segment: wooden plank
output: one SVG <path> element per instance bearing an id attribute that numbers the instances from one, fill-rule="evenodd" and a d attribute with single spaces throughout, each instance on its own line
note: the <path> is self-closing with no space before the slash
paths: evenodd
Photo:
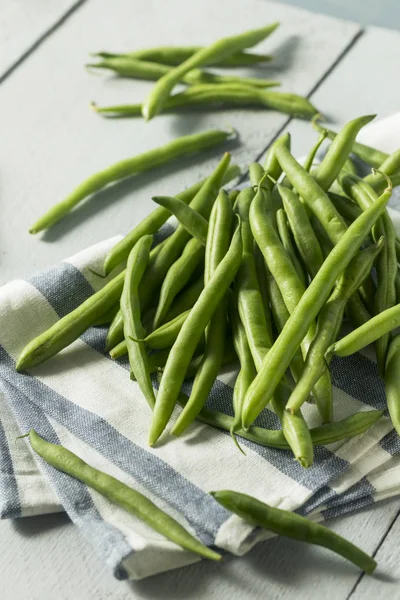
<path id="1" fill-rule="evenodd" d="M 153 3 L 143 3 L 140 9 L 128 0 L 93 0 L 86 3 L 17 70 L 0 87 L 1 106 L 0 128 L 7 143 L 0 147 L 0 171 L 3 227 L 0 233 L 1 265 L 1 282 L 57 261 L 103 238 L 131 228 L 151 210 L 150 197 L 155 194 L 175 193 L 209 172 L 222 150 L 160 169 L 155 173 L 141 176 L 96 196 L 41 239 L 27 235 L 28 226 L 47 208 L 70 192 L 73 187 L 90 174 L 118 160 L 164 143 L 177 136 L 220 126 L 236 126 L 241 136 L 241 145 L 234 150 L 234 160 L 245 166 L 276 134 L 287 122 L 287 116 L 270 111 L 236 110 L 213 112 L 200 111 L 186 116 L 163 115 L 148 124 L 140 119 L 107 121 L 88 111 L 88 102 L 93 99 L 102 102 L 137 102 L 148 92 L 151 84 L 89 75 L 83 68 L 90 52 L 106 47 L 117 50 L 163 43 L 207 43 L 218 37 L 278 19 L 283 25 L 271 39 L 260 45 L 260 50 L 275 52 L 284 89 L 307 95 L 359 31 L 358 26 L 262 0 L 237 1 L 233 12 L 230 0 L 215 2 L 209 0 L 192 4 L 189 11 L 184 0 L 172 0 L 167 3 L 158 3 L 156 12 Z M 268 65 L 263 71 L 267 76 L 277 74 Z"/>
<path id="2" fill-rule="evenodd" d="M 86 0 L 60 0 L 53 2 L 46 0 L 35 0 L 35 2 L 27 2 L 23 0 L 15 0 L 9 1 L 5 0 L 0 5 L 0 81 L 8 74 L 39 44 L 42 39 L 48 35 Z"/>

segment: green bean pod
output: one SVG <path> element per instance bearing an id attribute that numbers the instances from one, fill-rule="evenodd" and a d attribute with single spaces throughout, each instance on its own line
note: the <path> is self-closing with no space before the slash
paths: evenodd
<path id="1" fill-rule="evenodd" d="M 344 270 L 359 248 L 373 226 L 384 211 L 387 203 L 392 195 L 389 187 L 373 205 L 364 212 L 360 216 L 346 231 L 326 259 L 300 300 L 281 333 L 265 358 L 261 369 L 250 387 L 246 396 L 242 414 L 243 426 L 247 428 L 266 405 L 290 363 L 292 357 L 304 338 L 311 324 L 326 301 L 336 280 Z"/>
<path id="2" fill-rule="evenodd" d="M 222 506 L 241 517 L 247 522 L 258 527 L 262 527 L 279 535 L 327 548 L 345 558 L 367 573 L 372 574 L 377 565 L 376 561 L 356 546 L 327 528 L 292 512 L 272 507 L 251 496 L 228 490 L 223 490 L 210 493 Z"/>
<path id="3" fill-rule="evenodd" d="M 140 291 L 140 298 L 145 306 L 161 285 L 165 276 L 169 269 L 181 254 L 191 236 L 182 226 L 178 226 L 174 233 L 169 237 L 164 247 L 158 256 L 153 261 L 151 260 L 143 279 Z M 221 187 L 224 175 L 228 167 L 230 160 L 230 155 L 226 153 L 210 177 L 205 182 L 190 204 L 191 208 L 200 213 L 204 218 L 208 219 L 215 200 Z"/>
<path id="4" fill-rule="evenodd" d="M 325 191 L 329 189 L 342 169 L 351 152 L 357 135 L 360 129 L 372 121 L 376 115 L 368 115 L 354 119 L 346 124 L 332 142 L 324 158 L 314 174 L 315 179 L 321 188 Z"/>
<path id="5" fill-rule="evenodd" d="M 289 228 L 287 217 L 286 213 L 284 209 L 279 209 L 277 213 L 277 226 L 280 239 L 284 248 L 292 262 L 297 274 L 303 285 L 307 285 L 308 281 L 308 278 L 298 257 L 292 238 L 292 233 Z"/>
<path id="6" fill-rule="evenodd" d="M 208 224 L 207 220 L 185 203 L 178 199 L 179 198 L 164 196 L 157 196 L 152 198 L 153 201 L 163 207 L 170 211 L 171 214 L 175 216 L 181 225 L 185 228 L 188 233 L 198 240 L 205 247 L 208 230 Z"/>
<path id="7" fill-rule="evenodd" d="M 379 168 L 382 163 L 388 158 L 388 154 L 380 151 L 372 147 L 353 141 L 351 152 L 363 161 L 372 167 Z M 314 120 L 313 125 L 316 130 L 320 132 L 327 131 L 328 137 L 331 140 L 335 140 L 338 134 L 331 130 L 323 128 L 318 122 Z"/>
<path id="8" fill-rule="evenodd" d="M 160 147 L 121 161 L 91 176 L 74 189 L 65 199 L 59 202 L 46 212 L 29 230 L 32 234 L 37 233 L 52 226 L 65 216 L 78 204 L 84 199 L 109 184 L 143 171 L 149 170 L 177 158 L 185 156 L 189 153 L 196 152 L 213 147 L 225 141 L 231 136 L 231 132 L 215 130 L 211 130 L 198 134 L 180 137 Z"/>
<path id="9" fill-rule="evenodd" d="M 167 314 L 166 320 L 169 321 L 180 315 L 180 314 L 193 307 L 199 296 L 204 286 L 204 280 L 202 275 L 201 277 L 187 287 L 175 298 L 173 303 L 170 309 Z"/>
<path id="10" fill-rule="evenodd" d="M 143 235 L 156 233 L 161 226 L 169 219 L 171 213 L 166 208 L 161 207 L 156 209 L 146 217 L 129 233 L 109 251 L 105 259 L 104 266 L 104 271 L 106 275 L 115 267 L 124 261 L 128 256 L 130 251 L 135 244 Z M 204 179 L 182 192 L 175 196 L 180 200 L 189 204 L 208 179 Z M 225 172 L 222 181 L 223 184 L 237 177 L 240 173 L 239 167 L 235 165 L 229 165 Z"/>
<path id="11" fill-rule="evenodd" d="M 212 317 L 229 287 L 239 267 L 242 253 L 242 244 L 240 227 L 238 227 L 233 237 L 229 250 L 200 295 L 198 300 L 192 309 L 181 330 L 169 356 L 161 381 L 160 387 L 157 396 L 150 429 L 149 442 L 151 446 L 155 444 L 168 422 L 174 407 L 189 363 L 191 359 L 195 348 Z"/>
<path id="12" fill-rule="evenodd" d="M 124 330 L 123 317 L 120 308 L 115 315 L 112 321 L 108 330 L 106 339 L 105 348 L 106 351 L 109 351 L 122 341 L 124 338 Z"/>
<path id="13" fill-rule="evenodd" d="M 319 136 L 315 144 L 311 148 L 304 161 L 303 167 L 307 172 L 311 172 L 312 167 L 313 167 L 316 155 L 322 144 L 325 140 L 328 134 L 326 130 L 323 130 Z"/>
<path id="14" fill-rule="evenodd" d="M 203 48 L 202 46 L 163 46 L 138 50 L 124 54 L 122 56 L 130 57 L 155 62 L 161 64 L 172 66 L 176 66 L 183 62 Z M 262 54 L 258 54 L 240 51 L 220 60 L 211 63 L 207 63 L 208 65 L 228 67 L 248 66 L 255 65 L 272 60 L 271 55 Z M 105 58 L 120 56 L 122 54 L 116 54 L 105 52 L 99 52 L 94 55 Z"/>
<path id="15" fill-rule="evenodd" d="M 100 290 L 92 295 L 78 307 L 60 319 L 53 325 L 26 345 L 18 358 L 16 366 L 17 372 L 30 369 L 44 362 L 72 343 L 93 324 L 100 315 L 111 309 L 120 298 L 124 282 L 125 271 L 123 271 Z"/>
<path id="16" fill-rule="evenodd" d="M 155 81 L 172 71 L 172 67 L 151 61 L 140 60 L 130 56 L 121 56 L 105 57 L 100 61 L 96 63 L 87 64 L 86 67 L 90 69 L 107 69 L 112 71 L 123 77 L 127 77 Z M 280 82 L 267 79 L 233 76 L 219 75 L 199 69 L 194 69 L 182 76 L 182 82 L 190 85 L 206 83 L 217 84 L 230 83 L 247 85 L 262 88 L 279 86 Z"/>
<path id="17" fill-rule="evenodd" d="M 328 192 L 329 198 L 343 218 L 350 223 L 351 223 L 361 214 L 361 210 L 356 203 L 347 198 L 343 196 L 332 192 Z"/>
<path id="18" fill-rule="evenodd" d="M 189 400 L 173 427 L 171 433 L 178 436 L 182 434 L 196 418 L 196 416 L 205 404 L 222 364 L 225 351 L 225 337 L 227 322 L 227 299 L 226 294 L 221 300 L 205 330 L 206 345 L 203 359 L 196 374 Z M 209 227 L 210 234 L 207 239 L 205 262 L 205 287 L 209 284 L 218 267 L 226 255 L 231 239 L 231 227 L 233 219 L 233 213 L 231 201 L 225 192 L 221 190 L 211 212 Z"/>
<path id="19" fill-rule="evenodd" d="M 276 148 L 280 145 L 287 147 L 290 151 L 291 144 L 291 140 L 290 133 L 287 132 L 273 142 L 269 148 L 266 154 L 264 161 L 264 170 L 269 176 L 269 178 L 265 179 L 263 185 L 271 191 L 275 183 L 279 179 L 282 174 L 282 169 L 276 155 Z"/>
<path id="20" fill-rule="evenodd" d="M 292 232 L 299 252 L 305 266 L 311 277 L 315 277 L 324 260 L 321 248 L 303 203 L 293 191 L 281 186 L 279 190 L 290 226 Z"/>
<path id="21" fill-rule="evenodd" d="M 192 309 L 188 309 L 170 321 L 165 323 L 147 335 L 143 340 L 149 348 L 158 350 L 170 347 L 174 344 L 182 328 Z"/>
<path id="22" fill-rule="evenodd" d="M 328 348 L 336 338 L 342 324 L 344 310 L 349 298 L 353 295 L 370 272 L 377 256 L 385 243 L 382 237 L 376 245 L 359 252 L 351 261 L 338 281 L 328 301 L 322 308 L 318 318 L 316 334 L 308 351 L 303 371 L 289 399 L 286 407 L 288 411 L 297 411 L 307 399 L 312 389 L 326 365 L 325 360 L 325 354 Z"/>
<path id="23" fill-rule="evenodd" d="M 254 247 L 255 263 L 258 283 L 261 295 L 266 323 L 268 338 L 273 342 L 272 315 L 269 295 L 266 266 L 263 255 L 255 242 L 254 243 Z"/>
<path id="24" fill-rule="evenodd" d="M 396 174 L 400 169 L 400 149 L 394 152 L 387 157 L 378 168 L 379 170 L 371 173 L 364 177 L 365 182 L 371 185 L 376 184 L 377 180 L 383 184 L 387 184 L 385 178 L 383 174 L 390 176 Z"/>
<path id="25" fill-rule="evenodd" d="M 154 328 L 158 328 L 164 321 L 165 317 L 175 298 L 180 291 L 185 287 L 196 268 L 203 262 L 205 253 L 205 248 L 197 239 L 191 238 L 186 245 L 181 255 L 171 266 L 166 274 L 161 287 L 160 295 L 154 320 Z"/>
<path id="26" fill-rule="evenodd" d="M 32 429 L 29 433 L 29 440 L 34 451 L 46 462 L 53 467 L 77 479 L 96 491 L 113 503 L 119 506 L 144 522 L 152 529 L 178 545 L 201 556 L 214 560 L 220 560 L 221 556 L 201 543 L 174 519 L 160 509 L 144 495 L 123 483 L 119 480 L 89 465 L 76 455 L 60 445 L 47 442 Z"/>
<path id="27" fill-rule="evenodd" d="M 141 320 L 139 295 L 139 285 L 149 260 L 152 236 L 144 236 L 134 247 L 129 255 L 123 289 L 121 296 L 121 311 L 123 318 L 124 335 L 128 351 L 130 366 L 133 372 L 141 390 L 152 410 L 155 404 L 155 397 L 149 371 L 148 360 L 147 354 L 143 342 L 135 341 L 132 338 L 140 338 L 145 334 Z"/>
<path id="28" fill-rule="evenodd" d="M 219 61 L 245 49 L 254 46 L 270 35 L 277 27 L 279 23 L 274 23 L 268 26 L 254 30 L 250 30 L 239 35 L 223 38 L 206 47 L 199 50 L 158 80 L 142 106 L 142 114 L 145 120 L 150 120 L 160 112 L 174 87 L 182 78 L 187 73 L 195 68 L 201 67 L 216 61 Z"/>
<path id="29" fill-rule="evenodd" d="M 265 173 L 265 172 L 262 166 L 257 162 L 251 162 L 248 168 L 251 185 L 252 186 L 257 186 L 262 178 L 264 177 Z"/>
<path id="30" fill-rule="evenodd" d="M 400 334 L 393 337 L 390 343 L 386 362 L 385 375 L 385 388 L 387 401 L 387 405 L 389 410 L 389 414 L 396 432 L 400 435 Z"/>

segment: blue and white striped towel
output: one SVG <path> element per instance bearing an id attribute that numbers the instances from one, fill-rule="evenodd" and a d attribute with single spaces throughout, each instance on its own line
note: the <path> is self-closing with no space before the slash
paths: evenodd
<path id="1" fill-rule="evenodd" d="M 0 289 L 0 514 L 3 519 L 65 510 L 99 550 L 117 578 L 140 578 L 197 561 L 197 557 L 167 541 L 139 521 L 82 484 L 46 465 L 33 454 L 26 438 L 15 443 L 16 437 L 34 427 L 45 439 L 64 445 L 96 467 L 111 474 L 144 493 L 207 544 L 241 554 L 266 537 L 220 507 L 207 492 L 211 490 L 227 488 L 249 493 L 273 505 L 322 519 L 358 508 L 400 492 L 400 444 L 388 418 L 384 417 L 363 436 L 316 449 L 315 465 L 304 471 L 288 452 L 265 448 L 243 440 L 247 455 L 237 452 L 228 434 L 196 422 L 182 438 L 173 439 L 153 449 L 146 444 L 150 416 L 149 409 L 136 383 L 130 381 L 127 360 L 111 361 L 104 351 L 106 328 L 92 328 L 67 349 L 46 363 L 23 375 L 15 372 L 16 358 L 26 343 L 78 305 L 98 288 L 99 281 L 87 268 L 98 269 L 108 249 L 116 242 L 116 237 L 90 248 L 46 271 L 25 280 L 14 281 Z M 339 419 L 358 411 L 385 407 L 384 391 L 373 361 L 363 354 L 335 360 L 332 365 L 335 394 L 335 418 Z M 208 403 L 210 407 L 231 413 L 232 386 L 235 374 L 231 366 L 220 374 Z M 278 427 L 277 417 L 266 409 L 258 423 L 272 429 Z M 315 406 L 306 405 L 310 424 L 318 423 Z"/>

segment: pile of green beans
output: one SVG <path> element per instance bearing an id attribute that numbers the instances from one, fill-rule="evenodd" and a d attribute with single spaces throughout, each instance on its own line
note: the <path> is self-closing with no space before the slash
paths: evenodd
<path id="1" fill-rule="evenodd" d="M 231 176 L 230 155 L 225 153 L 213 172 L 203 182 L 176 196 L 154 196 L 158 208 L 106 256 L 104 271 L 127 264 L 126 269 L 85 302 L 31 342 L 23 350 L 16 364 L 19 371 L 30 370 L 76 340 L 88 327 L 111 321 L 105 346 L 114 360 L 128 354 L 131 377 L 137 382 L 152 412 L 149 421 L 149 444 L 153 446 L 165 435 L 174 411 L 181 410 L 170 431 L 171 436 L 182 436 L 197 420 L 230 432 L 237 445 L 240 438 L 276 448 L 289 449 L 304 468 L 313 464 L 314 447 L 362 434 L 382 416 L 380 411 L 361 412 L 344 421 L 336 421 L 329 364 L 333 355 L 345 356 L 381 339 L 376 347 L 381 376 L 385 379 L 389 412 L 395 428 L 400 434 L 400 342 L 391 332 L 400 324 L 398 249 L 399 244 L 386 208 L 393 187 L 385 171 L 396 177 L 400 170 L 400 152 L 384 159 L 381 171 L 362 179 L 349 170 L 349 155 L 357 148 L 357 132 L 374 117 L 363 116 L 349 122 L 335 137 L 319 167 L 312 167 L 316 150 L 330 133 L 324 130 L 310 150 L 303 168 L 290 153 L 290 135 L 286 134 L 271 144 L 263 164 L 250 164 L 251 185 L 228 193 L 223 187 Z M 221 367 L 234 360 L 239 368 L 232 399 L 232 417 L 211 410 L 205 405 Z M 269 401 L 282 426 L 279 431 L 270 431 L 252 425 Z M 173 214 L 179 225 L 168 238 L 152 249 L 153 234 Z M 302 408 L 305 402 L 314 402 L 321 424 L 311 430 Z M 181 386 L 188 376 L 195 378 L 190 397 L 182 396 Z M 376 164 L 377 151 L 363 147 L 363 158 Z M 340 340 L 342 324 L 347 318 L 355 330 Z M 152 375 L 156 372 L 160 383 L 156 394 Z"/>
<path id="2" fill-rule="evenodd" d="M 207 47 L 164 47 L 119 54 L 107 52 L 99 52 L 94 55 L 99 61 L 86 65 L 90 69 L 103 69 L 111 71 L 121 77 L 156 81 L 154 88 L 142 103 L 107 106 L 98 106 L 92 102 L 91 106 L 95 112 L 108 117 L 143 117 L 148 121 L 161 112 L 196 107 L 214 108 L 236 106 L 252 106 L 274 110 L 300 118 L 309 119 L 315 116 L 317 112 L 313 105 L 305 98 L 293 93 L 270 92 L 267 88 L 279 86 L 279 81 L 257 77 L 248 77 L 218 74 L 199 68 L 214 65 L 221 67 L 246 66 L 257 65 L 272 58 L 267 55 L 247 53 L 243 51 L 257 44 L 274 32 L 279 23 L 273 23 L 265 27 L 218 40 Z M 187 89 L 178 93 L 173 93 L 174 86 L 179 83 L 186 85 Z"/>
<path id="3" fill-rule="evenodd" d="M 48 465 L 78 480 L 96 491 L 108 500 L 141 520 L 151 528 L 179 546 L 204 558 L 219 561 L 223 558 L 219 553 L 206 546 L 185 529 L 182 525 L 154 504 L 149 498 L 110 475 L 93 467 L 62 445 L 51 443 L 42 438 L 35 430 L 31 429 L 24 437 L 28 436 L 32 449 Z M 227 490 L 210 493 L 213 498 L 226 509 L 242 518 L 251 525 L 264 528 L 276 534 L 324 547 L 347 559 L 367 574 L 372 574 L 377 565 L 376 561 L 359 548 L 327 528 L 292 512 L 272 507 L 250 496 Z"/>

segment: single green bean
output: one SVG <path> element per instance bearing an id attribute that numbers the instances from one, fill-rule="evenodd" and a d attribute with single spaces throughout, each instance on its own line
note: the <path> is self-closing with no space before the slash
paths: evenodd
<path id="1" fill-rule="evenodd" d="M 135 78 L 156 81 L 171 71 L 173 67 L 150 61 L 146 61 L 127 56 L 120 56 L 103 58 L 100 62 L 86 65 L 88 69 L 106 69 L 111 70 L 123 77 Z M 280 82 L 267 79 L 233 76 L 219 75 L 199 69 L 194 69 L 182 76 L 182 82 L 190 85 L 206 83 L 218 84 L 223 83 L 234 83 L 252 86 L 260 88 L 280 86 Z"/>
<path id="2" fill-rule="evenodd" d="M 308 278 L 298 257 L 292 238 L 292 233 L 290 230 L 288 223 L 287 215 L 284 209 L 279 209 L 277 213 L 277 224 L 279 236 L 283 246 L 294 266 L 297 274 L 301 282 L 306 286 L 308 282 Z M 280 192 L 284 188 L 280 187 Z"/>
<path id="3" fill-rule="evenodd" d="M 361 210 L 356 203 L 345 197 L 336 193 L 328 192 L 328 195 L 331 201 L 340 214 L 350 223 L 351 223 L 361 214 Z"/>
<path id="4" fill-rule="evenodd" d="M 400 324 L 400 303 L 388 309 L 373 317 L 366 323 L 345 336 L 328 348 L 327 356 L 334 354 L 340 356 L 348 356 L 358 351 L 379 339 L 379 338 L 396 329 Z"/>
<path id="5" fill-rule="evenodd" d="M 391 196 L 391 189 L 387 189 L 373 205 L 364 212 L 360 216 L 347 230 L 333 249 L 308 287 L 294 310 L 277 340 L 265 358 L 262 367 L 247 393 L 242 414 L 243 426 L 247 428 L 266 405 L 286 370 L 295 352 L 300 345 L 310 326 L 329 296 L 335 282 L 358 250 L 372 227 L 384 211 L 387 203 Z"/>
<path id="6" fill-rule="evenodd" d="M 387 157 L 379 167 L 379 172 L 376 171 L 371 173 L 364 177 L 365 182 L 372 185 L 379 176 L 382 182 L 386 182 L 383 174 L 390 176 L 394 174 L 400 170 L 400 149 L 394 152 Z"/>
<path id="7" fill-rule="evenodd" d="M 98 326 L 109 325 L 112 321 L 119 309 L 119 302 L 112 307 L 112 308 L 107 311 L 95 321 L 92 325 L 93 326 Z"/>
<path id="8" fill-rule="evenodd" d="M 205 253 L 205 248 L 197 239 L 191 238 L 186 245 L 180 257 L 172 264 L 167 273 L 161 287 L 160 295 L 154 320 L 153 328 L 158 328 L 164 321 L 169 309 L 178 293 L 185 287 L 196 268 L 203 262 Z"/>
<path id="9" fill-rule="evenodd" d="M 141 320 L 139 295 L 139 285 L 149 260 L 152 236 L 144 236 L 134 247 L 129 255 L 123 289 L 121 296 L 121 311 L 123 318 L 124 335 L 127 346 L 131 370 L 132 370 L 141 390 L 151 409 L 153 409 L 155 404 L 155 397 L 149 371 L 148 360 L 147 354 L 143 342 L 135 341 L 131 338 L 139 338 L 144 336 L 144 330 Z"/>
<path id="10" fill-rule="evenodd" d="M 354 141 L 352 147 L 351 152 L 372 167 L 379 168 L 382 163 L 388 158 L 388 154 L 387 154 L 369 146 L 362 144 L 358 142 Z M 338 134 L 331 130 L 327 129 L 328 135 L 329 140 L 335 140 Z M 325 129 L 320 124 L 313 120 L 313 126 L 317 131 L 321 132 Z"/>
<path id="11" fill-rule="evenodd" d="M 377 565 L 376 561 L 356 546 L 327 528 L 292 512 L 272 507 L 251 496 L 228 490 L 222 490 L 210 493 L 222 506 L 241 517 L 247 522 L 253 525 L 264 528 L 277 534 L 301 541 L 321 546 L 331 550 L 350 561 L 368 574 L 372 574 Z"/>
<path id="12" fill-rule="evenodd" d="M 329 189 L 342 169 L 351 152 L 357 135 L 362 127 L 366 125 L 374 119 L 376 115 L 368 115 L 354 119 L 346 124 L 332 142 L 324 158 L 314 174 L 315 179 L 321 188 L 325 191 Z"/>
<path id="13" fill-rule="evenodd" d="M 303 167 L 307 172 L 311 172 L 317 153 L 323 143 L 328 135 L 326 130 L 323 130 L 319 136 L 315 144 L 311 148 L 309 152 L 304 161 Z"/>
<path id="14" fill-rule="evenodd" d="M 204 280 L 202 275 L 201 277 L 187 287 L 175 298 L 173 303 L 166 317 L 168 321 L 169 321 L 180 315 L 183 312 L 193 307 L 199 296 L 204 286 Z"/>
<path id="15" fill-rule="evenodd" d="M 177 158 L 185 156 L 189 153 L 207 149 L 226 141 L 233 133 L 217 130 L 210 130 L 199 134 L 180 137 L 164 145 L 133 157 L 121 161 L 91 176 L 78 186 L 63 200 L 59 202 L 46 212 L 29 230 L 32 235 L 48 228 L 56 223 L 71 211 L 82 200 L 113 182 L 156 167 Z"/>
<path id="16" fill-rule="evenodd" d="M 206 345 L 203 359 L 194 380 L 189 400 L 173 427 L 171 433 L 178 436 L 182 434 L 196 418 L 196 416 L 205 404 L 222 364 L 225 351 L 225 337 L 227 322 L 227 296 L 225 295 L 221 300 L 205 330 Z M 205 257 L 205 271 L 204 280 L 205 286 L 209 285 L 218 267 L 226 255 L 231 241 L 231 229 L 233 218 L 232 205 L 228 195 L 222 190 L 219 194 L 211 212 Z"/>
<path id="17" fill-rule="evenodd" d="M 266 154 L 264 161 L 264 171 L 270 176 L 264 182 L 264 186 L 271 190 L 274 185 L 274 181 L 277 182 L 282 173 L 282 169 L 276 155 L 276 149 L 279 145 L 283 145 L 290 150 L 291 140 L 290 133 L 285 133 L 280 137 L 273 142 L 269 148 Z M 280 208 L 281 206 L 276 207 Z"/>
<path id="18" fill-rule="evenodd" d="M 104 270 L 105 274 L 110 273 L 112 269 L 124 261 L 135 244 L 143 235 L 156 233 L 161 226 L 169 219 L 171 213 L 167 209 L 160 207 L 155 210 L 142 220 L 140 224 L 137 226 L 110 250 L 106 257 L 104 264 Z M 203 179 L 186 190 L 175 196 L 187 204 L 189 204 L 195 196 L 203 186 L 207 179 Z M 222 181 L 222 185 L 237 177 L 240 173 L 239 167 L 235 165 L 230 165 L 226 170 Z"/>
<path id="19" fill-rule="evenodd" d="M 147 335 L 143 340 L 149 348 L 156 349 L 156 350 L 171 347 L 175 342 L 183 325 L 187 319 L 192 309 L 188 309 L 170 321 L 165 323 Z"/>
<path id="20" fill-rule="evenodd" d="M 163 107 L 171 92 L 175 86 L 185 74 L 195 68 L 207 65 L 213 62 L 219 61 L 247 48 L 251 47 L 259 43 L 274 31 L 277 27 L 279 23 L 274 23 L 269 26 L 254 30 L 251 30 L 238 35 L 220 39 L 209 46 L 202 48 L 195 53 L 158 80 L 153 89 L 145 101 L 142 108 L 142 113 L 145 120 L 149 120 L 158 114 Z"/>
<path id="21" fill-rule="evenodd" d="M 279 190 L 294 238 L 301 257 L 311 277 L 315 277 L 324 260 L 321 248 L 307 213 L 306 209 L 301 201 L 293 191 L 281 186 Z"/>
<path id="22" fill-rule="evenodd" d="M 105 345 L 105 350 L 109 351 L 122 341 L 124 338 L 124 330 L 123 317 L 120 308 L 115 315 L 111 323 L 107 333 Z"/>
<path id="23" fill-rule="evenodd" d="M 94 323 L 98 317 L 114 306 L 121 296 L 126 271 L 123 271 L 100 290 L 91 296 L 75 309 L 60 319 L 53 325 L 26 345 L 18 358 L 16 366 L 17 371 L 27 370 L 44 362 L 72 343 Z"/>
<path id="24" fill-rule="evenodd" d="M 258 283 L 260 290 L 263 305 L 268 338 L 273 341 L 272 317 L 268 287 L 267 275 L 265 263 L 263 256 L 261 252 L 256 243 L 254 243 L 255 262 L 257 275 Z"/>
<path id="25" fill-rule="evenodd" d="M 350 297 L 354 294 L 370 271 L 377 256 L 385 243 L 382 237 L 377 244 L 358 253 L 350 262 L 335 287 L 328 301 L 322 308 L 318 318 L 317 331 L 308 351 L 303 372 L 285 408 L 289 411 L 297 411 L 307 399 L 312 389 L 325 367 L 325 354 L 328 348 L 334 341 L 339 333 L 342 322 L 345 307 Z"/>
<path id="26" fill-rule="evenodd" d="M 47 442 L 32 429 L 29 433 L 29 440 L 34 451 L 46 462 L 53 467 L 77 479 L 95 490 L 110 501 L 143 521 L 152 529 L 178 545 L 201 556 L 214 560 L 221 560 L 220 555 L 204 545 L 192 535 L 174 519 L 157 507 L 154 503 L 141 493 L 131 488 L 117 479 L 89 465 L 75 454 L 60 445 Z"/>
<path id="27" fill-rule="evenodd" d="M 151 61 L 166 65 L 176 66 L 183 62 L 203 48 L 202 46 L 163 46 L 159 47 L 144 49 L 122 54 L 103 52 L 96 53 L 95 56 L 106 58 L 120 56 L 132 57 L 137 59 Z M 208 65 L 228 67 L 248 66 L 255 65 L 272 60 L 271 55 L 250 53 L 241 51 L 233 54 L 223 59 L 211 63 L 207 63 Z"/>
<path id="28" fill-rule="evenodd" d="M 387 401 L 387 405 L 389 410 L 389 414 L 396 432 L 400 435 L 400 335 L 396 335 L 391 341 L 389 347 L 386 363 L 385 376 L 385 388 Z"/>
<path id="29" fill-rule="evenodd" d="M 257 186 L 265 174 L 265 172 L 262 166 L 257 162 L 252 162 L 249 166 L 249 173 L 250 181 L 252 186 Z"/>
<path id="30" fill-rule="evenodd" d="M 153 297 L 157 290 L 161 285 L 164 278 L 169 269 L 181 254 L 184 248 L 191 237 L 182 226 L 178 226 L 174 233 L 169 237 L 165 246 L 155 260 L 151 261 L 143 279 L 140 291 L 140 298 L 144 305 Z M 230 155 L 226 153 L 212 174 L 207 179 L 199 191 L 190 203 L 190 207 L 200 213 L 204 218 L 208 219 L 215 200 L 221 187 L 224 175 L 229 165 L 230 159 Z"/>
<path id="31" fill-rule="evenodd" d="M 195 348 L 212 316 L 220 303 L 233 279 L 240 264 L 242 249 L 240 225 L 234 235 L 229 250 L 200 295 L 198 300 L 192 309 L 189 316 L 185 322 L 172 349 L 163 374 L 157 397 L 150 429 L 149 441 L 150 445 L 154 445 L 163 431 L 170 417 L 174 407 L 184 378 L 184 374 L 191 359 Z"/>
<path id="32" fill-rule="evenodd" d="M 175 216 L 181 225 L 195 238 L 205 247 L 208 229 L 208 221 L 184 202 L 175 197 L 161 196 L 157 196 L 152 198 L 153 201 L 163 207 L 170 211 L 171 214 Z"/>

